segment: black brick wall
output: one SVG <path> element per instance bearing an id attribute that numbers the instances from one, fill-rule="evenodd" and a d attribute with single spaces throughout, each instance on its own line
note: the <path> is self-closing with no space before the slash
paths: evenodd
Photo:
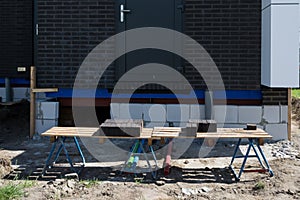
<path id="1" fill-rule="evenodd" d="M 262 90 L 263 98 L 262 104 L 267 105 L 287 105 L 288 101 L 288 89 L 276 88 L 269 88 L 262 86 Z"/>
<path id="2" fill-rule="evenodd" d="M 66 0 L 38 0 L 38 22 L 39 24 L 37 77 L 39 86 L 48 87 L 71 88 L 80 65 L 89 52 L 98 44 L 105 39 L 114 34 L 115 30 L 114 23 L 114 0 L 86 0 L 82 1 Z M 105 75 L 104 79 L 109 80 L 100 86 L 107 87 L 111 87 L 114 80 L 114 70 L 110 68 Z"/>
<path id="3" fill-rule="evenodd" d="M 186 7 L 185 14 L 184 32 L 200 43 L 208 52 L 213 58 L 221 73 L 226 89 L 233 90 L 257 90 L 261 89 L 260 81 L 261 31 L 261 0 L 185 0 Z M 71 88 L 73 84 L 75 76 L 80 65 L 85 57 L 95 46 L 115 33 L 115 22 L 114 0 L 87 0 L 83 1 L 61 0 L 38 0 L 38 20 L 39 26 L 38 49 L 38 85 L 42 87 L 48 87 Z M 184 71 L 186 77 L 192 84 L 195 89 L 205 89 L 205 84 L 200 77 L 191 66 L 186 65 Z M 287 97 L 284 91 L 276 93 L 276 98 L 269 96 L 275 94 L 263 87 L 264 102 L 277 104 Z M 115 71 L 113 65 L 107 71 L 99 86 L 112 89 L 115 82 Z"/>
<path id="4" fill-rule="evenodd" d="M 0 77 L 25 77 L 29 78 L 29 70 L 25 73 L 17 73 L 17 67 L 21 66 L 29 68 L 33 63 L 33 28 L 32 24 L 33 0 L 1 0 L 0 5 L 0 23 L 1 27 L 0 36 Z"/>
<path id="5" fill-rule="evenodd" d="M 261 53 L 260 48 L 261 44 L 261 0 L 186 0 L 186 6 L 185 25 L 186 29 L 185 33 L 200 43 L 209 53 L 215 62 L 222 76 L 226 89 L 260 89 L 260 60 Z M 199 82 L 197 77 L 193 76 L 194 72 L 190 67 L 186 67 L 186 73 L 197 89 L 203 87 L 203 82 Z"/>

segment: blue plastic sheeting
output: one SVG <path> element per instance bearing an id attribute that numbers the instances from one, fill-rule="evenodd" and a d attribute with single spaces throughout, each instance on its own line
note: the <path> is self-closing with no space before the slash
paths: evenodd
<path id="1" fill-rule="evenodd" d="M 11 78 L 10 81 L 11 79 L 11 84 L 22 85 L 29 85 L 30 83 L 30 81 L 26 79 L 18 78 Z M 0 78 L 0 84 L 5 84 L 5 78 Z"/>
<path id="2" fill-rule="evenodd" d="M 59 91 L 54 93 L 47 93 L 47 97 L 60 98 L 112 98 L 112 94 L 113 93 L 109 93 L 107 89 L 97 89 L 95 94 L 94 90 L 85 89 L 77 90 L 76 95 L 77 96 L 73 96 L 73 89 L 59 89 Z M 225 91 L 214 91 L 213 99 L 231 99 L 244 100 L 242 99 L 249 100 L 262 100 L 262 94 L 260 90 L 227 90 Z M 153 99 L 175 99 L 179 98 L 184 99 L 190 99 L 194 97 L 192 93 L 188 94 L 165 94 L 155 93 L 123 94 L 113 94 L 113 98 L 124 98 L 141 99 L 145 98 L 146 99 L 152 98 Z M 205 90 L 194 90 L 195 93 L 198 99 L 204 99 L 205 95 Z"/>

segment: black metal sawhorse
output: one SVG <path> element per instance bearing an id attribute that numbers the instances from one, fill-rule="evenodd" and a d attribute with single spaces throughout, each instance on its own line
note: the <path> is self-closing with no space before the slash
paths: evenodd
<path id="1" fill-rule="evenodd" d="M 55 164 L 59 157 L 63 149 L 64 151 L 64 152 L 72 171 L 78 174 L 81 172 L 85 165 L 85 158 L 80 147 L 77 137 L 69 137 L 70 138 L 72 138 L 79 153 L 82 160 L 82 163 L 79 169 L 76 169 L 73 164 L 72 160 L 69 154 L 65 144 L 67 137 L 63 136 L 57 136 L 56 138 L 55 136 L 55 141 L 53 142 L 52 147 L 50 151 L 49 155 L 46 161 L 45 165 L 43 169 L 42 175 L 44 175 L 46 173 L 47 169 L 52 167 Z M 60 144 L 56 154 L 53 162 L 50 165 L 50 161 L 54 154 L 55 150 L 58 145 L 56 144 Z"/>
<path id="2" fill-rule="evenodd" d="M 239 156 L 236 155 L 240 145 L 242 139 L 240 138 L 234 151 L 234 153 L 230 164 L 229 167 L 232 171 L 235 177 L 236 181 L 239 181 L 241 176 L 243 172 L 268 172 L 272 178 L 273 174 L 274 175 L 272 170 L 261 148 L 259 144 L 259 139 L 249 138 L 248 139 L 248 147 L 245 155 Z M 249 157 L 256 157 L 262 167 L 262 169 L 245 170 L 245 165 Z M 232 165 L 233 165 L 235 158 L 244 158 L 240 169 L 238 175 L 237 174 Z M 250 152 L 251 148 L 252 148 L 255 154 L 256 155 L 250 155 Z M 264 161 L 264 165 L 262 161 L 262 159 Z"/>

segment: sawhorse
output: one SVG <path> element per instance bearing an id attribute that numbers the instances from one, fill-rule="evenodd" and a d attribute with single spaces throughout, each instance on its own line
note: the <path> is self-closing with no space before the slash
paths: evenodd
<path id="1" fill-rule="evenodd" d="M 241 176 L 243 172 L 268 172 L 272 178 L 273 174 L 274 175 L 272 170 L 259 144 L 259 143 L 258 139 L 248 138 L 248 147 L 245 155 L 239 156 L 236 155 L 239 148 L 241 144 L 241 140 L 243 140 L 240 138 L 234 151 L 234 153 L 230 164 L 229 167 L 232 171 L 235 177 L 236 181 L 239 181 Z M 262 167 L 261 169 L 245 170 L 245 165 L 249 157 L 256 157 Z M 233 165 L 235 158 L 244 158 L 240 169 L 238 175 L 237 174 L 232 165 Z M 252 148 L 255 154 L 256 155 L 250 155 L 250 151 Z M 262 160 L 263 159 L 265 166 L 262 161 Z"/>
<path id="2" fill-rule="evenodd" d="M 54 137 L 54 140 L 48 157 L 46 161 L 45 165 L 43 169 L 42 175 L 44 175 L 46 173 L 47 169 L 52 167 L 55 164 L 59 157 L 63 149 L 69 164 L 72 171 L 78 174 L 81 172 L 85 165 L 85 158 L 80 147 L 77 137 L 66 137 L 62 136 L 60 137 Z M 79 169 L 76 169 L 74 166 L 71 158 L 66 147 L 66 143 L 65 143 L 67 138 L 72 138 L 79 153 L 82 160 L 82 163 Z M 55 150 L 58 145 L 56 144 L 60 144 L 56 154 L 53 162 L 50 165 L 50 161 L 54 154 Z"/>

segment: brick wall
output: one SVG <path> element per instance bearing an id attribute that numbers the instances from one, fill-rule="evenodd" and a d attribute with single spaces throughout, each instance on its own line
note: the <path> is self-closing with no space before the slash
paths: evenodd
<path id="1" fill-rule="evenodd" d="M 257 90 L 261 89 L 260 83 L 261 29 L 261 0 L 185 0 L 186 4 L 184 27 L 184 32 L 200 43 L 212 57 L 221 73 L 226 89 L 233 90 Z M 75 76 L 80 65 L 85 57 L 95 46 L 115 33 L 115 27 L 114 0 L 89 0 L 81 1 L 59 0 L 38 0 L 38 13 L 39 31 L 38 54 L 38 86 L 49 87 L 71 88 L 73 84 Z M 184 73 L 186 77 L 192 84 L 195 89 L 205 89 L 205 84 L 200 77 L 191 66 L 186 65 L 184 69 Z M 110 66 L 100 83 L 100 87 L 113 88 L 115 81 L 115 66 Z M 265 102 L 277 104 L 286 97 L 284 92 L 275 93 L 278 98 L 272 97 L 273 93 L 264 87 L 263 91 Z"/>
<path id="2" fill-rule="evenodd" d="M 226 89 L 260 89 L 260 66 L 261 26 L 261 0 L 230 0 L 226 1 L 220 0 L 186 0 L 186 16 L 185 20 L 186 34 L 190 36 L 201 44 L 209 53 L 215 62 L 222 76 Z M 203 87 L 203 83 L 198 82 L 197 78 L 193 76 L 194 73 L 191 67 L 187 67 L 186 72 L 189 78 L 197 88 Z"/>
<path id="3" fill-rule="evenodd" d="M 1 0 L 0 7 L 0 22 L 1 26 L 0 37 L 0 77 L 29 77 L 29 73 L 17 73 L 17 67 L 20 66 L 28 67 L 28 69 L 32 65 L 33 45 L 33 29 L 32 22 L 33 0 Z"/>
<path id="4" fill-rule="evenodd" d="M 288 91 L 287 89 L 277 88 L 271 88 L 273 89 L 266 87 L 262 86 L 262 91 L 263 97 L 262 104 L 267 105 L 287 105 L 288 101 L 287 94 L 288 96 Z"/>
<path id="5" fill-rule="evenodd" d="M 37 73 L 39 86 L 49 87 L 72 88 L 77 71 L 83 60 L 92 49 L 101 42 L 114 34 L 114 0 L 87 0 L 81 1 L 59 0 L 38 0 L 38 21 L 39 25 L 38 48 L 38 64 Z M 114 71 L 112 66 L 102 78 L 109 81 L 103 82 L 103 87 L 110 87 L 114 80 Z"/>

